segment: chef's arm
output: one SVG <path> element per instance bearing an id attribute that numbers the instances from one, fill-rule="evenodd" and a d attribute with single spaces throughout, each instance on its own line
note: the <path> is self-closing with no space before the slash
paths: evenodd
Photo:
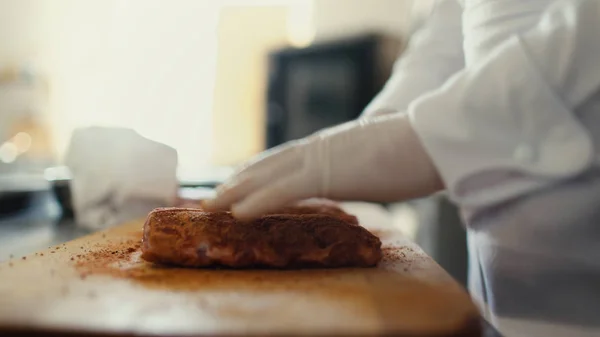
<path id="1" fill-rule="evenodd" d="M 410 102 L 423 94 L 439 87 L 452 75 L 464 67 L 464 56 L 462 46 L 462 38 L 461 21 L 462 9 L 457 0 L 442 0 L 437 2 L 432 14 L 421 28 L 413 34 L 403 54 L 396 62 L 391 76 L 382 90 L 364 110 L 362 117 L 384 114 L 389 112 L 402 111 L 406 110 Z"/>
<path id="2" fill-rule="evenodd" d="M 594 160 L 594 150 L 589 132 L 574 111 L 600 88 L 600 0 L 576 0 L 572 1 L 558 1 L 548 8 L 536 26 L 526 33 L 512 36 L 479 63 L 456 74 L 442 87 L 414 101 L 409 108 L 409 115 L 414 129 L 439 172 L 452 198 L 465 207 L 476 209 L 489 206 L 538 190 L 574 176 L 589 168 Z"/>
<path id="3" fill-rule="evenodd" d="M 446 187 L 452 197 L 465 209 L 486 207 L 545 187 L 578 174 L 588 168 L 593 160 L 592 144 L 587 131 L 573 112 L 590 95 L 600 87 L 600 69 L 596 64 L 600 57 L 600 2 L 596 0 L 557 1 L 530 32 L 509 38 L 482 61 L 455 74 L 441 87 L 418 98 L 409 105 L 408 114 L 392 114 L 356 120 L 317 133 L 309 137 L 274 148 L 250 160 L 225 184 L 219 188 L 215 199 L 206 202 L 204 206 L 208 210 L 231 209 L 238 218 L 255 217 L 294 201 L 317 196 L 340 200 L 392 201 L 420 197 Z"/>

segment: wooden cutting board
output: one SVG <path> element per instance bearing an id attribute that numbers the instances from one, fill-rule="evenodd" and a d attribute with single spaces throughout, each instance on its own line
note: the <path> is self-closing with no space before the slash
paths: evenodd
<path id="1" fill-rule="evenodd" d="M 72 332 L 77 335 L 103 334 L 126 335 L 357 335 L 434 336 L 479 336 L 479 316 L 467 293 L 415 245 L 394 230 L 377 231 L 385 245 L 385 258 L 378 268 L 286 271 L 268 270 L 182 269 L 154 266 L 140 259 L 139 245 L 143 219 L 88 236 L 21 259 L 15 259 L 0 265 L 0 335 L 19 333 L 30 335 L 37 332 Z"/>

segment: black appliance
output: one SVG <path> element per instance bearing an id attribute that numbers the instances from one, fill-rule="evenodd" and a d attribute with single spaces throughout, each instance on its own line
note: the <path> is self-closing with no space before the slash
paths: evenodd
<path id="1" fill-rule="evenodd" d="M 368 35 L 330 42 L 323 42 L 304 48 L 287 48 L 274 51 L 269 56 L 269 70 L 266 111 L 266 148 L 270 148 L 287 141 L 305 137 L 320 129 L 345 122 L 356 118 L 379 91 L 389 74 L 390 65 L 382 62 L 382 52 L 389 41 L 381 36 L 371 34 Z"/>

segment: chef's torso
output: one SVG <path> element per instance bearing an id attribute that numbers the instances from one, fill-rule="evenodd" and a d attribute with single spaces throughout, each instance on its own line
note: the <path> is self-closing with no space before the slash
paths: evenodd
<path id="1" fill-rule="evenodd" d="M 483 58 L 492 50 L 502 42 L 511 36 L 516 33 L 521 33 L 530 29 L 537 23 L 541 15 L 542 9 L 546 7 L 555 0 L 462 0 L 461 3 L 463 7 L 463 31 L 465 60 L 467 65 L 472 64 Z"/>
<path id="2" fill-rule="evenodd" d="M 597 165 L 578 177 L 490 209 L 481 210 L 467 219 L 470 262 L 469 286 L 473 296 L 479 303 L 487 317 L 507 336 L 600 336 L 600 169 Z M 554 0 L 462 0 L 465 63 L 468 67 L 485 57 L 500 43 L 512 35 L 526 31 L 538 22 L 542 8 L 549 6 Z M 575 114 L 592 136 L 596 149 L 600 149 L 600 94 L 598 93 L 582 105 L 576 108 Z"/>

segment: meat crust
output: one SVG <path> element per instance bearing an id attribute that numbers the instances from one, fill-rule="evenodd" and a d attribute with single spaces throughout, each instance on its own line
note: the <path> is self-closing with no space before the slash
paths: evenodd
<path id="1" fill-rule="evenodd" d="M 318 199 L 308 199 L 296 203 L 292 206 L 285 207 L 277 211 L 271 212 L 272 215 L 277 214 L 317 214 L 335 216 L 349 223 L 358 225 L 359 223 L 357 217 L 347 213 L 334 202 L 333 201 Z"/>
<path id="2" fill-rule="evenodd" d="M 285 268 L 322 267 L 366 267 L 375 266 L 381 259 L 381 241 L 367 230 L 358 224 L 355 217 L 348 214 L 316 214 L 305 205 L 281 210 L 278 214 L 269 214 L 255 220 L 246 222 L 238 221 L 228 212 L 207 212 L 197 209 L 175 208 L 157 208 L 149 214 L 144 227 L 142 250 L 142 258 L 150 262 L 190 267 L 226 266 L 236 268 L 263 267 Z"/>

